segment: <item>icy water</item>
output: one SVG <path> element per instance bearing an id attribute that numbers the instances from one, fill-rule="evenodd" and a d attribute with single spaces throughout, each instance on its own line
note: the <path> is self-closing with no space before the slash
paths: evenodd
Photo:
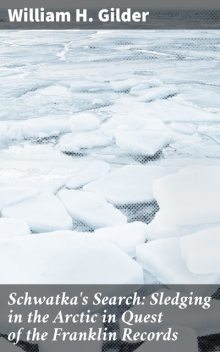
<path id="1" fill-rule="evenodd" d="M 188 166 L 188 175 L 193 176 L 193 164 L 215 167 L 219 173 L 220 142 L 220 31 L 56 31 L 50 32 L 0 31 L 0 175 L 1 209 L 3 217 L 20 219 L 29 225 L 31 233 L 41 233 L 59 230 L 71 230 L 93 232 L 99 229 L 141 221 L 144 225 L 149 224 L 160 209 L 153 192 L 153 184 L 156 179 Z M 120 242 L 119 246 L 133 257 L 136 245 L 143 242 L 143 227 L 138 228 L 142 237 L 135 242 L 128 236 L 128 243 Z M 151 274 L 145 273 L 146 282 L 161 282 L 161 272 L 156 267 Z M 206 225 L 199 213 L 198 224 L 185 221 L 184 225 L 199 229 Z M 173 277 L 180 275 L 180 280 L 192 280 L 189 272 L 185 277 L 173 264 Z M 214 207 L 207 215 L 207 223 L 217 223 L 213 219 Z M 201 351 L 207 351 L 205 337 L 200 343 Z M 28 274 L 20 270 L 21 280 L 29 280 Z M 9 247 L 10 257 L 16 262 L 16 253 Z M 130 347 L 121 345 L 121 351 L 130 351 Z M 103 273 L 96 271 L 96 276 L 103 280 Z M 72 204 L 72 194 L 77 198 L 77 204 Z M 142 257 L 143 269 L 148 272 L 145 261 Z M 4 283 L 9 279 L 2 276 L 0 280 Z M 43 212 L 49 209 L 46 220 Z M 14 279 L 13 270 L 8 277 Z M 69 283 L 70 277 L 64 277 Z M 11 237 L 16 236 L 12 230 Z M 70 194 L 68 190 L 76 190 Z M 160 257 L 159 251 L 155 256 Z"/>

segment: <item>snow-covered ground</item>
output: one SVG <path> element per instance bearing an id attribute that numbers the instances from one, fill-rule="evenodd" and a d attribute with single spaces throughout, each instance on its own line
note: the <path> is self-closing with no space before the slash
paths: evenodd
<path id="1" fill-rule="evenodd" d="M 220 31 L 34 31 L 0 31 L 0 199 L 0 265 L 8 270 L 0 273 L 0 283 L 40 283 L 44 282 L 87 283 L 141 283 L 145 282 L 180 283 L 220 283 L 220 265 L 217 249 L 220 245 L 220 148 Z"/>

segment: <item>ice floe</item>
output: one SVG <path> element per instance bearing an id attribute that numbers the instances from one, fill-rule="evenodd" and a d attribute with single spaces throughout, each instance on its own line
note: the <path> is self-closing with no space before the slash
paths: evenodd
<path id="1" fill-rule="evenodd" d="M 46 234 L 15 238 L 10 241 L 1 242 L 0 251 L 0 265 L 6 269 L 0 273 L 0 282 L 14 284 L 139 284 L 143 283 L 143 275 L 141 267 L 129 256 L 116 246 L 108 242 L 102 241 L 89 234 L 78 233 L 72 234 L 51 234 Z"/>
<path id="2" fill-rule="evenodd" d="M 145 81 L 141 83 L 137 83 L 131 88 L 130 93 L 130 94 L 136 96 L 140 96 L 142 94 L 146 93 L 146 91 L 150 88 L 161 86 L 162 84 L 161 80 L 160 80 L 156 78 L 151 78 L 153 79 L 143 80 Z"/>
<path id="3" fill-rule="evenodd" d="M 0 240 L 3 239 L 8 239 L 19 236 L 23 236 L 31 234 L 29 225 L 24 221 L 15 219 L 5 218 L 0 218 Z"/>
<path id="4" fill-rule="evenodd" d="M 162 87 L 156 87 L 148 89 L 144 93 L 140 95 L 139 99 L 142 101 L 149 102 L 159 99 L 166 99 L 173 96 L 177 94 L 177 88 L 173 86 L 174 87 L 164 86 L 166 87 L 160 86 Z"/>
<path id="5" fill-rule="evenodd" d="M 0 138 L 0 143 L 9 143 L 15 141 L 20 141 L 24 139 L 30 139 L 47 138 L 59 136 L 61 134 L 71 132 L 70 124 L 69 120 L 66 116 L 62 116 L 55 118 L 52 116 L 47 116 L 43 118 L 34 118 L 21 121 L 1 121 L 0 124 L 1 137 Z"/>
<path id="6" fill-rule="evenodd" d="M 57 118 L 55 118 L 51 116 L 47 116 L 44 118 L 38 118 L 26 120 L 21 122 L 18 126 L 21 128 L 23 136 L 27 139 L 33 138 L 47 138 L 51 137 L 58 136 L 61 134 L 67 133 L 71 131 L 69 120 L 66 116 L 61 116 Z"/>
<path id="7" fill-rule="evenodd" d="M 159 204 L 160 210 L 149 228 L 160 236 L 160 232 L 165 234 L 170 232 L 170 236 L 179 231 L 179 235 L 189 232 L 194 227 L 195 229 L 202 226 L 206 227 L 211 224 L 215 224 L 219 222 L 220 210 L 219 202 L 218 200 L 220 196 L 220 166 L 203 165 L 187 166 L 176 173 L 164 177 L 155 181 L 153 186 L 155 198 Z"/>
<path id="8" fill-rule="evenodd" d="M 23 187 L 16 186 L 4 184 L 2 186 L 0 183 L 0 211 L 4 208 L 15 204 L 26 199 L 38 194 L 39 192 L 36 188 L 23 186 Z"/>
<path id="9" fill-rule="evenodd" d="M 128 254 L 135 258 L 136 252 L 136 247 L 137 245 L 145 242 L 147 235 L 147 225 L 141 222 L 134 222 L 128 224 L 111 227 L 106 227 L 95 231 L 95 237 L 108 241 L 113 243 L 119 247 Z"/>
<path id="10" fill-rule="evenodd" d="M 85 190 L 97 193 L 102 195 L 110 202 L 117 205 L 127 204 L 142 203 L 150 202 L 154 200 L 152 184 L 153 186 L 153 181 L 162 176 L 172 172 L 174 170 L 171 168 L 152 166 L 130 165 L 123 167 L 116 170 L 99 179 L 84 186 Z"/>
<path id="11" fill-rule="evenodd" d="M 10 143 L 15 142 L 13 141 L 18 141 L 23 139 L 23 134 L 21 129 L 16 123 L 12 122 L 5 121 L 1 121 L 0 124 L 0 147 L 4 147 L 6 144 L 6 146 Z"/>
<path id="12" fill-rule="evenodd" d="M 66 182 L 70 178 L 85 167 L 90 162 L 86 158 L 82 160 L 81 159 L 75 160 L 57 150 L 51 145 L 42 145 L 26 144 L 23 146 L 14 146 L 0 151 L 0 187 L 33 188 L 41 192 L 49 192 L 56 193 Z"/>
<path id="13" fill-rule="evenodd" d="M 185 122 L 190 123 L 195 122 L 199 123 L 204 122 L 220 122 L 220 117 L 219 113 L 215 114 L 211 112 L 203 110 L 203 109 L 187 104 L 183 101 L 164 100 L 162 101 L 154 101 L 147 105 L 146 109 L 151 116 L 159 117 L 162 121 L 171 122 Z"/>
<path id="14" fill-rule="evenodd" d="M 147 271 L 154 275 L 161 283 L 166 284 L 215 284 L 219 282 L 220 277 L 220 273 L 200 274 L 196 274 L 192 272 L 188 269 L 187 265 L 183 258 L 181 254 L 181 250 L 180 241 L 178 238 L 169 238 L 171 239 L 166 239 L 149 242 L 145 244 L 139 245 L 137 247 L 137 260 L 143 267 Z"/>
<path id="15" fill-rule="evenodd" d="M 95 130 L 99 127 L 100 123 L 98 118 L 97 117 L 94 113 L 86 112 L 81 112 L 83 113 L 75 114 L 70 120 L 70 124 L 72 132 L 89 131 Z"/>
<path id="16" fill-rule="evenodd" d="M 105 201 L 103 197 L 97 194 L 90 192 L 71 190 L 61 190 L 58 194 L 58 196 L 64 205 L 68 212 L 74 220 L 78 220 L 92 228 L 98 228 L 107 226 L 123 224 L 127 221 L 126 217 L 117 209 L 111 204 Z"/>
<path id="17" fill-rule="evenodd" d="M 188 267 L 190 271 L 196 274 L 201 274 L 220 273 L 220 258 L 219 254 L 220 238 L 220 227 L 215 227 L 213 228 L 208 228 L 204 230 L 185 236 L 180 239 L 181 251 L 182 255 L 185 260 Z"/>
<path id="18" fill-rule="evenodd" d="M 130 154 L 135 155 L 146 155 L 152 157 L 158 152 L 162 150 L 170 141 L 170 137 L 167 133 L 152 131 L 135 131 L 125 130 L 123 131 L 116 131 L 115 138 L 116 136 L 116 143 L 121 149 Z"/>
<path id="19" fill-rule="evenodd" d="M 72 229 L 72 220 L 65 209 L 63 205 L 60 201 L 55 195 L 48 193 L 44 193 L 25 200 L 17 204 L 7 207 L 2 210 L 2 215 L 3 217 L 19 219 L 27 222 L 33 232 L 46 232 L 58 230 L 68 229 Z"/>
<path id="20" fill-rule="evenodd" d="M 172 122 L 170 125 L 171 129 L 176 132 L 178 132 L 182 134 L 191 135 L 196 133 L 198 128 L 197 128 L 196 124 L 189 123 L 177 122 Z"/>
<path id="21" fill-rule="evenodd" d="M 84 168 L 66 182 L 66 187 L 70 189 L 76 189 L 81 187 L 103 176 L 108 173 L 110 169 L 109 165 L 105 162 L 101 161 L 95 161 L 97 162 L 93 162 L 88 166 Z"/>
<path id="22" fill-rule="evenodd" d="M 58 148 L 63 152 L 70 153 L 78 153 L 86 151 L 86 149 L 104 147 L 112 144 L 113 140 L 112 137 L 108 136 L 101 132 L 102 131 L 96 130 L 98 131 L 85 132 L 65 134 L 60 140 L 58 144 Z"/>

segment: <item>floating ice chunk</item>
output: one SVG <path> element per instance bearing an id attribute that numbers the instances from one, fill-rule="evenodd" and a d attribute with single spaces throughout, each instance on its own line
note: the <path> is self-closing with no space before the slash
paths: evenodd
<path id="1" fill-rule="evenodd" d="M 119 80 L 111 81 L 111 86 L 115 92 L 124 92 L 130 90 L 132 87 L 136 85 L 137 80 L 135 79 L 126 79 L 124 80 Z"/>
<path id="2" fill-rule="evenodd" d="M 164 216 L 168 222 L 178 225 L 194 225 L 203 224 L 218 223 L 220 218 L 220 205 L 219 201 L 220 197 L 220 166 L 191 166 L 181 170 L 178 172 L 164 177 L 154 182 L 154 195 Z"/>
<path id="3" fill-rule="evenodd" d="M 10 241 L 1 242 L 0 251 L 0 265 L 6 269 L 0 272 L 0 283 L 4 284 L 8 283 L 13 284 L 107 284 L 143 284 L 143 273 L 141 267 L 130 257 L 116 246 L 108 242 L 102 241 L 89 234 L 82 233 L 68 234 L 57 234 L 50 233 L 50 234 L 21 237 L 17 237 Z"/>
<path id="4" fill-rule="evenodd" d="M 153 156 L 167 145 L 168 145 L 170 141 L 170 135 L 164 132 L 148 131 L 138 131 L 124 130 L 122 131 L 117 131 L 115 135 L 116 139 L 116 144 L 125 151 L 130 154 L 135 155 L 142 155 Z"/>
<path id="5" fill-rule="evenodd" d="M 183 226 L 179 226 L 173 222 L 167 217 L 166 213 L 161 210 L 159 210 L 156 214 L 152 222 L 148 224 L 147 233 L 148 234 L 147 238 L 150 240 L 160 239 L 164 238 L 175 237 L 182 237 L 190 233 L 193 233 L 210 226 L 209 224 L 187 225 Z"/>
<path id="6" fill-rule="evenodd" d="M 144 94 L 139 97 L 139 100 L 143 101 L 148 102 L 159 99 L 163 99 L 171 97 L 177 94 L 177 92 L 178 92 L 176 87 L 163 86 L 161 87 L 156 87 L 148 89 Z"/>
<path id="7" fill-rule="evenodd" d="M 35 191 L 32 195 L 36 194 L 40 192 L 44 192 L 55 193 L 64 186 L 66 181 L 67 177 L 62 177 L 58 176 L 51 177 L 51 175 L 33 176 L 19 177 L 13 176 L 13 174 L 9 176 L 11 177 L 0 177 L 0 189 L 5 189 L 10 191 L 10 189 L 17 189 L 18 191 L 24 189 L 33 189 L 33 191 Z"/>
<path id="8" fill-rule="evenodd" d="M 218 283 L 220 278 L 220 274 L 212 274 L 200 275 L 190 272 L 184 260 L 181 256 L 181 252 L 180 243 L 179 239 L 175 238 L 171 238 L 167 239 L 159 240 L 137 246 L 137 259 L 141 266 L 142 265 L 144 269 L 148 271 L 156 277 L 161 283 L 166 284 L 213 284 Z"/>
<path id="9" fill-rule="evenodd" d="M 201 135 L 206 135 L 214 138 L 219 137 L 220 133 L 220 126 L 217 124 L 206 124 L 198 126 L 198 133 L 203 134 Z"/>
<path id="10" fill-rule="evenodd" d="M 73 116 L 70 120 L 70 123 L 72 132 L 86 131 L 90 131 L 94 130 L 98 128 L 100 124 L 99 120 L 95 114 L 90 112 L 83 112 Z"/>
<path id="11" fill-rule="evenodd" d="M 29 225 L 25 222 L 21 220 L 6 218 L 0 218 L 0 240 L 6 238 L 4 239 L 8 239 L 19 236 L 24 236 L 30 234 L 30 230 Z"/>
<path id="12" fill-rule="evenodd" d="M 113 206 L 105 201 L 105 199 L 99 195 L 89 192 L 70 190 L 61 190 L 58 194 L 58 196 L 73 219 L 80 221 L 86 224 L 92 228 L 98 228 L 107 226 L 111 226 L 126 223 L 127 219 L 122 213 Z"/>
<path id="13" fill-rule="evenodd" d="M 35 188 L 22 186 L 24 187 L 19 187 L 17 184 L 16 186 L 10 185 L 8 186 L 4 184 L 2 186 L 0 183 L 0 211 L 4 208 L 15 204 L 26 199 L 38 194 L 40 192 Z"/>
<path id="14" fill-rule="evenodd" d="M 12 146 L 7 149 L 0 150 L 0 171 L 1 179 L 5 174 L 8 179 L 13 178 L 17 176 L 28 177 L 41 177 L 42 179 L 46 178 L 52 180 L 59 178 L 64 178 L 66 183 L 67 178 L 71 176 L 74 172 L 80 170 L 78 165 L 82 163 L 81 161 L 74 160 L 66 155 L 57 150 L 51 145 L 45 145 L 27 144 L 23 146 Z"/>
<path id="15" fill-rule="evenodd" d="M 23 133 L 21 127 L 14 121 L 1 121 L 0 124 L 0 145 L 4 144 L 8 145 L 7 144 L 13 141 L 23 140 Z"/>
<path id="16" fill-rule="evenodd" d="M 138 104 L 131 99 L 127 100 L 128 99 L 121 99 L 119 103 L 114 105 L 112 113 L 111 112 L 112 117 L 102 124 L 100 128 L 105 134 L 109 135 L 114 136 L 116 132 L 124 131 L 133 131 L 137 132 L 144 131 L 149 132 L 153 131 L 156 133 L 161 133 L 161 132 L 169 134 L 169 130 L 166 126 L 163 121 L 158 118 L 154 116 L 150 117 L 151 116 L 148 112 L 146 104 L 139 102 Z M 133 112 L 133 111 L 135 111 L 135 116 Z"/>
<path id="17" fill-rule="evenodd" d="M 220 117 L 219 114 L 215 114 L 193 106 L 192 105 L 188 105 L 185 103 L 172 100 L 162 101 L 156 101 L 151 103 L 146 106 L 147 113 L 158 118 L 159 116 L 162 121 L 172 122 L 187 122 L 191 123 L 194 122 L 209 121 L 213 122 L 216 121 L 220 121 Z"/>
<path id="18" fill-rule="evenodd" d="M 30 188 L 34 188 L 39 191 L 42 192 L 56 193 L 67 181 L 71 177 L 81 170 L 88 164 L 88 159 L 73 158 L 66 155 L 57 150 L 51 145 L 30 145 L 28 144 L 23 147 L 21 146 L 11 147 L 0 151 L 0 189 L 4 187 Z"/>
<path id="19" fill-rule="evenodd" d="M 68 180 L 66 184 L 67 188 L 72 189 L 76 189 L 81 187 L 103 176 L 108 173 L 110 169 L 109 165 L 105 162 L 99 161 L 95 162 L 94 162 L 89 166 L 85 168 L 70 179 Z"/>
<path id="20" fill-rule="evenodd" d="M 171 221 L 167 215 L 163 210 L 159 210 L 156 214 L 152 222 L 148 224 L 147 232 L 148 234 L 147 238 L 151 240 L 166 238 L 171 237 L 181 237 L 187 235 L 187 234 L 196 232 L 201 230 L 202 229 L 210 227 L 210 224 L 206 224 L 188 225 L 180 226 Z"/>
<path id="21" fill-rule="evenodd" d="M 190 271 L 197 274 L 220 273 L 220 258 L 219 254 L 220 242 L 220 227 L 213 228 L 208 228 L 204 230 L 182 237 L 180 241 L 182 255 L 185 260 Z"/>
<path id="22" fill-rule="evenodd" d="M 170 222 L 168 218 L 167 220 L 166 214 L 164 215 L 162 210 L 160 209 L 156 214 L 154 218 L 148 225 L 147 231 L 148 235 L 147 237 L 149 241 L 150 240 L 160 239 L 170 237 L 177 237 L 182 235 L 182 233 L 178 226 L 174 223 Z"/>
<path id="23" fill-rule="evenodd" d="M 100 179 L 96 181 L 90 183 L 84 187 L 85 190 L 101 194 L 110 202 L 117 205 L 139 203 L 143 203 L 150 202 L 154 199 L 153 192 L 153 181 L 162 176 L 172 172 L 174 169 L 170 168 L 154 166 L 148 166 L 130 165 L 121 168 L 108 174 Z"/>
<path id="24" fill-rule="evenodd" d="M 57 230 L 68 229 L 72 229 L 72 220 L 66 211 L 63 205 L 55 195 L 48 193 L 44 193 L 25 200 L 17 204 L 3 209 L 2 212 L 2 216 L 12 218 L 24 220 L 28 223 L 30 227 L 33 232 L 48 232 Z"/>
<path id="25" fill-rule="evenodd" d="M 203 157 L 214 158 L 219 158 L 220 156 L 220 150 L 217 138 L 213 137 L 208 137 L 197 134 L 190 135 L 186 136 L 178 134 L 176 137 L 174 134 L 173 139 L 174 140 L 170 145 L 171 149 L 175 150 L 176 154 L 182 155 L 199 158 L 205 158 Z"/>
<path id="26" fill-rule="evenodd" d="M 111 227 L 102 228 L 95 231 L 95 237 L 109 241 L 115 244 L 128 254 L 134 257 L 136 254 L 136 247 L 137 245 L 145 242 L 147 233 L 147 225 L 141 222 L 135 222 L 127 224 Z"/>
<path id="27" fill-rule="evenodd" d="M 171 129 L 176 132 L 189 135 L 193 134 L 197 132 L 197 128 L 196 124 L 188 123 L 178 123 L 174 122 L 170 124 Z"/>
<path id="28" fill-rule="evenodd" d="M 170 340 L 167 338 L 168 334 L 168 328 L 163 328 L 157 333 L 161 333 L 160 338 L 158 342 L 156 338 L 154 340 L 150 340 L 142 344 L 139 348 L 134 351 L 137 352 L 184 352 L 188 351 L 193 352 L 199 352 L 198 345 L 197 336 L 196 331 L 192 329 L 187 327 L 172 326 L 171 338 Z M 177 339 L 173 340 L 172 334 L 177 331 Z M 163 336 L 166 336 L 164 341 Z M 129 339 L 126 340 L 129 342 Z M 168 326 L 171 327 L 171 325 Z"/>
<path id="29" fill-rule="evenodd" d="M 61 138 L 59 142 L 58 147 L 62 152 L 72 153 L 76 153 L 82 151 L 80 150 L 91 148 L 104 147 L 112 144 L 113 140 L 111 136 L 108 136 L 103 133 L 99 131 L 93 131 L 89 132 L 82 132 L 77 134 L 73 133 L 67 134 L 62 137 Z"/>
<path id="30" fill-rule="evenodd" d="M 61 97 L 67 97 L 71 98 L 72 96 L 71 90 L 66 87 L 58 84 L 54 84 L 56 85 L 47 86 L 49 87 L 44 87 L 38 90 L 37 92 L 39 95 L 52 97 L 55 96 L 60 98 Z"/>
<path id="31" fill-rule="evenodd" d="M 23 133 L 23 137 L 27 139 L 30 138 L 47 138 L 60 135 L 60 134 L 67 133 L 71 131 L 70 126 L 69 119 L 64 117 L 55 118 L 53 117 L 47 117 L 43 118 L 39 118 L 31 119 L 20 122 L 20 129 L 21 127 Z"/>
<path id="32" fill-rule="evenodd" d="M 130 94 L 134 95 L 135 96 L 140 96 L 140 95 L 145 93 L 150 88 L 155 87 L 163 85 L 162 84 L 161 80 L 154 78 L 144 82 L 136 85 L 130 90 Z"/>

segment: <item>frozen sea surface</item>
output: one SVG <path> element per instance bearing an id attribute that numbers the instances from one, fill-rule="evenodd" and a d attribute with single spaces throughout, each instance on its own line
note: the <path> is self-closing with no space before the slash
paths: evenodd
<path id="1" fill-rule="evenodd" d="M 162 188 L 159 193 L 155 191 L 156 180 L 172 173 L 175 181 L 180 169 L 196 164 L 205 169 L 211 165 L 217 173 L 220 161 L 220 31 L 34 31 L 0 31 L 0 105 L 0 199 L 2 215 L 20 220 L 35 218 L 34 232 L 44 232 L 69 229 L 81 231 L 92 231 L 109 223 L 110 219 L 103 219 L 104 210 L 102 204 L 121 216 L 126 222 L 141 221 L 149 225 L 158 209 L 156 233 L 154 237 L 160 239 L 159 222 L 163 214 L 163 228 L 170 228 L 170 221 L 159 208 L 161 197 L 166 194 L 168 205 L 173 192 Z M 72 218 L 73 224 L 58 225 L 52 215 L 50 226 L 43 216 L 40 220 L 36 218 L 37 206 L 32 217 L 31 205 L 36 203 L 36 197 L 50 197 L 51 215 L 59 201 L 67 219 Z M 63 200 L 56 199 L 58 192 L 67 188 L 74 191 L 68 193 L 73 207 L 80 211 L 80 217 L 73 214 Z M 91 222 L 94 203 L 90 200 L 102 196 L 104 201 L 96 205 L 96 215 L 102 222 Z M 76 194 L 87 203 L 85 208 L 79 209 Z M 198 203 L 207 196 L 198 190 Z M 216 219 L 220 211 L 218 205 L 213 203 Z M 172 203 L 175 210 L 178 196 L 177 192 Z M 203 210 L 208 215 L 209 204 Z M 88 198 L 86 191 L 93 192 Z M 215 188 L 219 184 L 216 177 Z M 196 208 L 197 197 L 193 203 Z M 207 219 L 213 226 L 213 220 Z M 203 215 L 202 223 L 206 222 Z"/>
<path id="2" fill-rule="evenodd" d="M 60 250 L 48 233 L 61 230 L 50 235 L 63 240 L 62 255 L 64 255 L 67 236 L 64 230 L 87 232 L 81 240 L 73 239 L 77 243 L 79 262 L 86 251 L 87 240 L 83 241 L 82 254 L 80 247 L 83 238 L 94 236 L 93 241 L 97 244 L 96 255 L 100 263 L 99 277 L 111 277 L 111 284 L 120 281 L 120 276 L 112 272 L 111 266 L 102 266 L 103 252 L 109 246 L 125 267 L 128 262 L 136 269 L 126 278 L 128 283 L 142 282 L 142 268 L 146 282 L 179 283 L 203 282 L 220 283 L 219 260 L 209 262 L 212 253 L 207 253 L 207 266 L 197 273 L 191 272 L 192 263 L 197 268 L 200 262 L 199 256 L 194 256 L 190 248 L 191 242 L 196 247 L 200 231 L 218 231 L 219 226 L 220 210 L 216 189 L 220 189 L 219 169 L 220 165 L 220 31 L 207 31 L 0 31 L 0 202 L 3 221 L 2 230 L 10 234 L 8 240 L 4 234 L 4 253 L 18 250 L 16 243 L 25 248 L 30 229 L 35 236 L 40 233 L 37 247 L 53 243 L 57 254 Z M 193 203 L 193 221 L 181 217 L 187 215 L 186 206 Z M 184 257 L 180 257 L 180 242 L 185 244 Z M 216 175 L 212 183 L 205 176 L 210 172 Z M 167 267 L 169 276 L 164 268 L 171 258 L 175 263 Z M 21 275 L 24 282 L 29 276 L 23 270 Z M 69 284 L 73 283 L 70 276 L 65 276 Z M 10 269 L 16 266 L 16 255 Z M 180 178 L 187 172 L 188 180 Z M 53 259 L 48 252 L 48 263 Z M 19 232 L 14 230 L 19 222 Z M 47 231 L 45 242 L 41 239 Z M 166 253 L 162 254 L 166 241 Z M 72 251 L 67 247 L 70 258 Z M 4 280 L 0 273 L 0 283 Z"/>

